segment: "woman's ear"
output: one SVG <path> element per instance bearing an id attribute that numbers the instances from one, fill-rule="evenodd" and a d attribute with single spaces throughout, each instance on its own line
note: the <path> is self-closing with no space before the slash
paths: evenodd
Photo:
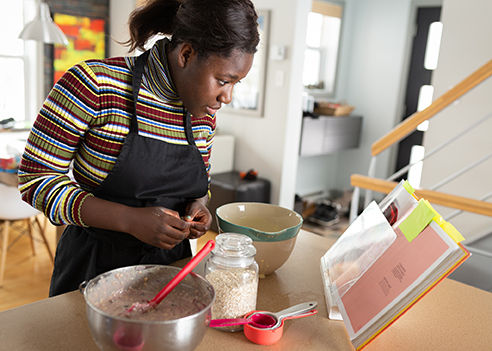
<path id="1" fill-rule="evenodd" d="M 195 55 L 196 57 L 196 52 L 192 46 L 188 43 L 184 43 L 179 46 L 178 51 L 178 64 L 181 68 L 185 68 L 186 66 Z"/>

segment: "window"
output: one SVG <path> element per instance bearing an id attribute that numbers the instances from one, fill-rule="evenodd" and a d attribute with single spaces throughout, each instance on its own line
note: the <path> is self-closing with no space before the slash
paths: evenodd
<path id="1" fill-rule="evenodd" d="M 435 70 L 437 67 L 440 48 L 442 34 L 443 26 L 442 22 L 432 22 L 429 27 L 428 41 L 427 42 L 424 63 L 424 67 L 429 70 Z"/>
<path id="2" fill-rule="evenodd" d="M 341 25 L 341 20 L 343 8 L 341 5 L 318 1 L 313 1 L 312 11 L 308 16 L 308 23 L 306 40 L 307 48 L 305 52 L 305 57 L 303 73 L 303 84 L 306 89 L 316 89 L 330 94 L 334 93 L 338 53 Z"/>
<path id="3" fill-rule="evenodd" d="M 17 38 L 26 22 L 34 17 L 35 11 L 35 0 L 29 0 L 14 1 L 6 0 L 0 0 L 2 10 L 0 14 L 0 30 L 2 34 L 0 37 L 0 75 L 2 78 L 2 83 L 0 86 L 0 120 L 8 118 L 13 118 L 18 121 L 34 119 L 38 107 L 36 103 L 36 77 L 35 70 L 36 44 L 35 42 L 21 40 Z"/>

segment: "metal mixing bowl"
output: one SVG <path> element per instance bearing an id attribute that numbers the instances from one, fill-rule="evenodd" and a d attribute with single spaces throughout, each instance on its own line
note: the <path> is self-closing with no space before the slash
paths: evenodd
<path id="1" fill-rule="evenodd" d="M 174 320 L 162 321 L 141 321 L 120 317 L 113 316 L 104 312 L 93 304 L 99 301 L 106 301 L 113 292 L 133 286 L 143 279 L 157 277 L 165 282 L 169 281 L 181 270 L 175 267 L 159 265 L 140 265 L 116 269 L 93 278 L 87 284 L 83 284 L 80 289 L 84 296 L 86 303 L 87 320 L 94 340 L 99 348 L 104 351 L 113 350 L 149 351 L 153 350 L 166 351 L 182 351 L 193 350 L 201 341 L 208 327 L 211 317 L 211 309 L 216 295 L 211 284 L 202 277 L 194 273 L 189 273 L 175 289 L 179 289 L 181 284 L 183 288 L 191 288 L 204 298 L 200 300 L 206 307 L 194 314 Z"/>

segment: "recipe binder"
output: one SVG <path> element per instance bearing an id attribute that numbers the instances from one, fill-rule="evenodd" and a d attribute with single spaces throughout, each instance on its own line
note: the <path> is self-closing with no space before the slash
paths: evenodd
<path id="1" fill-rule="evenodd" d="M 321 272 L 329 318 L 343 320 L 352 343 L 357 350 L 362 349 L 471 255 L 460 242 L 464 239 L 456 229 L 439 215 L 425 199 L 418 199 L 408 182 L 403 181 L 377 205 L 374 201 L 363 211 L 321 259 Z"/>

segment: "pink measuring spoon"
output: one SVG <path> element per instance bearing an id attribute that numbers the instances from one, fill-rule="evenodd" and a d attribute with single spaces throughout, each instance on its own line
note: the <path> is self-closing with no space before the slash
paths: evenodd
<path id="1" fill-rule="evenodd" d="M 204 259 L 206 255 L 212 251 L 215 247 L 215 243 L 213 240 L 209 240 L 199 252 L 191 259 L 171 281 L 150 301 L 147 303 L 134 303 L 126 312 L 127 316 L 130 313 L 138 311 L 143 313 L 155 308 L 185 277 L 187 275 Z"/>

